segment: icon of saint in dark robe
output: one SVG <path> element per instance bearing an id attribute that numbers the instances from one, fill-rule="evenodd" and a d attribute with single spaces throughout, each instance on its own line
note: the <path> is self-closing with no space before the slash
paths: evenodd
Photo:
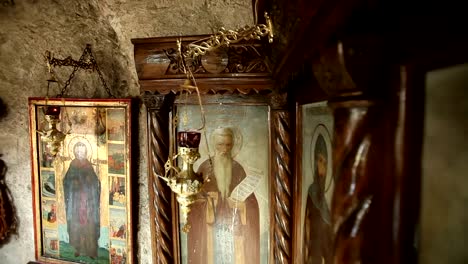
<path id="1" fill-rule="evenodd" d="M 328 156 L 327 148 L 324 137 L 320 134 L 317 138 L 313 158 L 315 159 L 313 171 L 314 175 L 313 183 L 309 186 L 307 195 L 305 216 L 304 223 L 303 263 L 310 264 L 328 264 L 332 263 L 332 238 L 330 210 L 325 197 Z"/>
<path id="2" fill-rule="evenodd" d="M 69 237 L 69 243 L 75 250 L 74 257 L 83 256 L 87 256 L 97 259 L 98 255 L 98 242 L 100 234 L 100 182 L 95 172 L 91 163 L 87 158 L 87 149 L 85 144 L 79 142 L 74 145 L 73 152 L 75 157 L 71 162 L 68 170 L 64 178 L 63 184 L 65 200 L 65 204 L 67 224 L 67 229 Z"/>

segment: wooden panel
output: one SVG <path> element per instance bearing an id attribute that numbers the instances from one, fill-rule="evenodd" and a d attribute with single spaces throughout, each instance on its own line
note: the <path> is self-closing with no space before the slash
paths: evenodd
<path id="1" fill-rule="evenodd" d="M 417 227 L 419 224 L 421 182 L 422 178 L 421 163 L 423 140 L 424 124 L 425 86 L 426 74 L 424 68 L 420 66 L 408 65 L 403 65 L 396 70 L 393 85 L 397 95 L 398 108 L 395 113 L 397 120 L 397 124 L 395 134 L 395 151 L 394 155 L 396 167 L 395 170 L 395 191 L 393 217 L 393 226 L 395 255 L 400 263 L 418 263 L 417 234 Z"/>
<path id="2" fill-rule="evenodd" d="M 371 101 L 361 100 L 363 101 L 349 101 L 330 104 L 334 109 L 335 127 L 333 156 L 335 176 L 337 180 L 333 197 L 332 210 L 332 220 L 335 237 L 334 263 L 385 263 L 373 257 L 380 254 L 382 245 L 388 246 L 388 226 L 381 222 L 376 214 L 382 209 L 382 201 L 378 198 L 379 192 L 373 184 L 373 177 L 385 177 L 378 170 L 386 168 L 383 162 L 376 161 L 375 154 L 381 153 L 382 149 L 381 143 L 386 143 L 378 140 L 380 129 L 370 129 L 371 126 L 377 126 L 375 119 L 382 111 Z M 373 248 L 374 252 L 366 251 L 365 246 L 372 242 L 376 243 L 372 234 L 372 227 L 379 226 L 383 229 L 378 232 L 382 244 Z M 369 213 L 373 211 L 373 216 Z"/>
<path id="3" fill-rule="evenodd" d="M 148 93 L 144 95 L 143 99 L 148 110 L 148 180 L 150 205 L 151 231 L 153 258 L 153 263 L 160 263 L 165 264 L 170 263 L 174 263 L 176 258 L 174 254 L 174 244 L 177 244 L 177 239 L 173 232 L 172 196 L 171 191 L 165 182 L 157 176 L 165 174 L 164 164 L 167 160 L 169 153 L 169 111 L 172 101 L 171 96 L 153 95 Z"/>
<path id="4" fill-rule="evenodd" d="M 326 52 L 333 52 L 337 54 L 323 53 L 319 67 L 331 69 L 332 75 L 325 76 L 322 71 L 314 71 L 322 88 L 328 93 L 330 105 L 333 109 L 335 123 L 333 155 L 336 184 L 333 198 L 332 213 L 335 241 L 335 256 L 334 263 L 413 263 L 417 261 L 414 247 L 416 227 L 419 209 L 420 154 L 423 112 L 422 101 L 416 94 L 422 94 L 424 79 L 423 73 L 407 66 L 390 65 L 378 52 L 384 48 L 375 38 L 338 43 Z M 339 51 L 343 50 L 359 51 L 359 55 Z"/>
<path id="5" fill-rule="evenodd" d="M 199 87 L 201 94 L 213 94 L 217 93 L 222 94 L 260 94 L 271 93 L 274 82 L 269 78 L 206 78 L 204 79 L 196 79 L 198 87 Z M 176 94 L 181 91 L 180 86 L 184 83 L 185 79 L 156 79 L 152 80 L 140 80 L 140 89 L 143 91 L 149 91 L 164 94 L 172 93 Z"/>
<path id="6" fill-rule="evenodd" d="M 267 77 L 271 75 L 271 68 L 265 55 L 264 47 L 262 46 L 260 41 L 245 41 L 241 43 L 232 44 L 228 47 L 224 47 L 208 52 L 204 55 L 193 58 L 186 58 L 185 66 L 177 52 L 177 37 L 167 37 L 165 38 L 143 39 L 133 39 L 135 63 L 139 80 L 166 79 L 181 79 L 185 78 L 184 67 L 190 68 L 196 78 L 244 78 Z M 207 35 L 182 37 L 182 50 L 185 51 L 185 46 L 192 42 L 207 39 Z"/>

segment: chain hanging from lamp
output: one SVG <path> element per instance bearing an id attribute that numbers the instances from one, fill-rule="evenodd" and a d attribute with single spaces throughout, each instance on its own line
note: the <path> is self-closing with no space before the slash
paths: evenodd
<path id="1" fill-rule="evenodd" d="M 190 206 L 195 202 L 198 194 L 202 192 L 202 187 L 206 180 L 201 174 L 195 172 L 192 165 L 200 158 L 199 147 L 201 139 L 201 134 L 205 128 L 205 114 L 201 98 L 200 92 L 191 68 L 186 66 L 186 61 L 204 55 L 208 52 L 223 47 L 227 47 L 231 44 L 253 39 L 259 40 L 263 37 L 268 37 L 269 43 L 273 43 L 273 28 L 271 20 L 265 11 L 266 24 L 257 24 L 253 26 L 247 26 L 237 30 L 227 30 L 222 28 L 216 33 L 207 38 L 195 41 L 182 48 L 181 40 L 177 40 L 177 47 L 179 59 L 182 63 L 183 70 L 187 77 L 183 85 L 181 85 L 181 94 L 185 92 L 189 93 L 196 92 L 200 109 L 202 126 L 201 128 L 178 132 L 177 136 L 178 150 L 175 156 L 171 147 L 176 145 L 171 142 L 170 146 L 169 157 L 165 165 L 165 175 L 160 177 L 164 180 L 175 194 L 181 210 L 183 221 L 186 223 L 181 231 L 188 232 L 190 228 L 187 219 L 190 210 Z M 174 131 L 179 118 L 176 113 L 171 129 Z M 182 165 L 180 169 L 175 163 L 178 157 L 182 159 Z M 206 133 L 204 133 L 204 138 L 209 154 L 209 147 Z M 213 158 L 209 157 L 210 165 Z"/>
<path id="2" fill-rule="evenodd" d="M 60 131 L 56 128 L 60 120 L 61 106 L 51 106 L 47 105 L 49 95 L 49 91 L 51 84 L 56 83 L 60 88 L 60 84 L 54 72 L 54 67 L 73 66 L 72 72 L 56 97 L 59 98 L 64 98 L 73 78 L 79 69 L 89 70 L 97 72 L 101 82 L 110 97 L 115 98 L 107 85 L 92 53 L 91 45 L 87 44 L 79 60 L 75 60 L 70 56 L 64 59 L 58 59 L 52 56 L 51 51 L 46 51 L 45 55 L 49 76 L 47 80 L 48 84 L 47 89 L 46 104 L 44 108 L 45 119 L 48 124 L 48 128 L 37 132 L 41 135 L 41 140 L 46 143 L 49 153 L 54 157 L 59 153 L 62 143 L 71 130 L 71 123 L 69 119 L 69 125 L 70 129 L 66 132 Z"/>

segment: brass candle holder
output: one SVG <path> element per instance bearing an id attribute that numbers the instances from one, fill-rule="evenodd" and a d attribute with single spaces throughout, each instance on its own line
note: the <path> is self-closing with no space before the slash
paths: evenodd
<path id="1" fill-rule="evenodd" d="M 176 194 L 176 198 L 180 206 L 181 213 L 184 221 L 186 223 L 182 230 L 187 233 L 191 226 L 187 222 L 187 217 L 190 210 L 190 206 L 196 201 L 197 196 L 200 192 L 204 182 L 202 175 L 197 173 L 193 169 L 193 164 L 201 157 L 198 149 L 202 133 L 191 131 L 178 132 L 178 142 L 179 144 L 177 156 L 181 157 L 182 163 L 181 169 L 171 166 L 170 162 L 166 163 L 166 175 L 160 178 L 165 180 L 172 191 Z M 171 170 L 175 172 L 171 175 L 169 175 Z"/>
<path id="2" fill-rule="evenodd" d="M 45 112 L 45 118 L 48 124 L 49 129 L 41 131 L 37 131 L 41 136 L 41 140 L 46 143 L 50 154 L 55 157 L 57 155 L 66 136 L 66 134 L 58 130 L 57 126 L 60 121 L 60 107 L 56 106 L 47 106 Z"/>

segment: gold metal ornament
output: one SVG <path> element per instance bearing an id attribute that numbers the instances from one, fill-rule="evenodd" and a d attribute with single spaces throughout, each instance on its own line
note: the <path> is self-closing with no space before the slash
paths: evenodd
<path id="1" fill-rule="evenodd" d="M 59 152 L 63 142 L 65 138 L 68 133 L 64 133 L 58 130 L 57 126 L 60 121 L 60 107 L 56 106 L 46 106 L 45 118 L 48 124 L 48 129 L 41 131 L 37 131 L 41 136 L 41 140 L 46 143 L 46 145 L 50 154 L 55 157 Z"/>
<path id="2" fill-rule="evenodd" d="M 186 223 L 182 230 L 187 233 L 191 226 L 187 222 L 188 213 L 190 212 L 190 206 L 195 202 L 197 198 L 197 194 L 200 192 L 203 185 L 203 179 L 200 174 L 195 173 L 193 170 L 193 166 L 194 162 L 200 158 L 200 155 L 197 148 L 179 148 L 179 155 L 182 159 L 182 170 L 173 177 L 165 177 L 163 178 L 171 189 L 176 195 L 176 200 L 178 201 L 183 219 Z"/>
<path id="3" fill-rule="evenodd" d="M 183 232 L 189 232 L 190 226 L 187 222 L 188 213 L 190 212 L 190 206 L 196 201 L 197 197 L 201 190 L 204 182 L 202 175 L 193 171 L 193 164 L 200 158 L 200 154 L 198 150 L 198 146 L 200 141 L 201 133 L 192 131 L 193 132 L 185 131 L 183 132 L 179 132 L 179 143 L 178 154 L 171 159 L 168 160 L 165 165 L 165 177 L 161 176 L 162 179 L 166 181 L 171 190 L 176 194 L 176 198 L 179 204 L 183 219 L 186 224 L 183 228 Z M 172 166 L 172 161 L 178 157 L 180 157 L 182 161 L 182 169 Z"/>
<path id="4" fill-rule="evenodd" d="M 263 37 L 268 36 L 269 43 L 273 42 L 274 35 L 272 22 L 267 12 L 264 13 L 266 24 L 257 24 L 253 26 L 246 26 L 237 30 L 229 30 L 222 28 L 216 33 L 207 39 L 198 40 L 187 45 L 187 50 L 181 55 L 185 58 L 193 58 L 197 56 L 204 55 L 209 51 L 224 46 L 228 46 L 233 43 L 237 43 L 246 40 L 255 39 L 259 40 Z"/>

